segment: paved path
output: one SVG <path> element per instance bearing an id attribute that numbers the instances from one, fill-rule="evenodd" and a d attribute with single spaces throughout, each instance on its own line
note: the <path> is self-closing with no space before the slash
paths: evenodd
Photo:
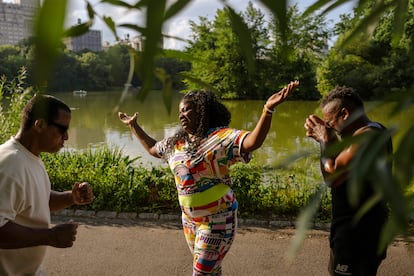
<path id="1" fill-rule="evenodd" d="M 114 276 L 118 275 L 127 276 L 132 275 L 145 276 L 160 275 L 175 276 L 190 276 L 192 259 L 183 237 L 180 224 L 174 223 L 144 222 L 124 222 L 114 224 L 110 221 L 100 222 L 92 221 L 80 222 L 76 241 L 73 247 L 68 249 L 49 248 L 45 262 L 45 267 L 49 274 L 62 276 L 71 275 L 81 276 L 85 275 Z M 321 276 L 328 275 L 326 268 L 329 254 L 328 241 L 328 232 L 320 230 L 309 231 L 301 249 L 292 262 L 288 263 L 287 253 L 294 233 L 294 229 L 273 229 L 241 226 L 231 249 L 223 263 L 223 276 L 259 276 L 264 275 Z M 381 266 L 378 275 L 387 276 L 409 276 L 414 275 L 414 241 L 399 240 L 389 247 L 388 256 Z"/>

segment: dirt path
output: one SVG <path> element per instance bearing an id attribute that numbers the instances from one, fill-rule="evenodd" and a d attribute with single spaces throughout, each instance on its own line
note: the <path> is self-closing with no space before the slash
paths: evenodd
<path id="1" fill-rule="evenodd" d="M 77 238 L 74 247 L 67 249 L 49 248 L 44 266 L 50 275 L 83 275 L 116 276 L 141 275 L 145 276 L 160 275 L 191 275 L 191 256 L 187 247 L 179 224 L 146 222 L 148 223 L 103 224 L 95 223 L 83 223 L 79 226 Z M 289 275 L 300 276 L 315 275 L 319 276 L 328 275 L 326 268 L 329 254 L 328 241 L 328 232 L 317 230 L 310 231 L 297 256 L 290 264 L 287 260 L 286 255 L 294 233 L 294 229 L 272 229 L 248 227 L 241 227 L 231 249 L 223 263 L 223 272 L 224 276 Z M 378 275 L 387 276 L 408 276 L 414 275 L 414 242 L 398 241 L 389 247 L 388 256 L 381 266 Z"/>

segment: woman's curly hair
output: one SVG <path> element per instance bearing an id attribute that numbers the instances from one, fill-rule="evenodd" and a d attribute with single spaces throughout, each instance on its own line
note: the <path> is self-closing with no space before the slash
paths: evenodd
<path id="1" fill-rule="evenodd" d="M 213 92 L 204 90 L 194 90 L 184 95 L 180 102 L 188 102 L 192 104 L 194 111 L 197 115 L 198 121 L 198 127 L 194 134 L 195 140 L 190 141 L 188 133 L 181 128 L 169 139 L 166 154 L 171 154 L 175 144 L 179 141 L 187 141 L 190 146 L 190 150 L 194 155 L 202 139 L 205 138 L 209 130 L 215 128 L 229 126 L 231 119 L 231 114 L 227 108 L 221 103 Z"/>

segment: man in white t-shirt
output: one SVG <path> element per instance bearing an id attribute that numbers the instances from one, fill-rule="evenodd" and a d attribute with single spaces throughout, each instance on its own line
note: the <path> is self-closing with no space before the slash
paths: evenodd
<path id="1" fill-rule="evenodd" d="M 87 182 L 75 183 L 71 191 L 60 192 L 52 191 L 50 181 L 43 163 L 39 156 L 41 152 L 55 153 L 61 149 L 68 138 L 68 130 L 71 118 L 71 110 L 67 105 L 55 97 L 47 95 L 37 95 L 32 98 L 23 110 L 21 125 L 17 134 L 0 146 L 0 275 L 45 275 L 42 265 L 47 246 L 62 248 L 71 247 L 75 239 L 77 224 L 72 222 L 60 224 L 50 228 L 50 212 L 68 207 L 75 204 L 80 205 L 92 203 L 93 197 L 92 189 Z"/>

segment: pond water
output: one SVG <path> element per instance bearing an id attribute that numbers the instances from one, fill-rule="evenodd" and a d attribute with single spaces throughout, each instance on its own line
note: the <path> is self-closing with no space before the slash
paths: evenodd
<path id="1" fill-rule="evenodd" d="M 151 91 L 144 101 L 139 101 L 135 94 L 129 94 L 120 104 L 121 92 L 106 91 L 102 92 L 88 92 L 86 96 L 76 96 L 72 93 L 60 93 L 54 95 L 65 101 L 72 109 L 72 119 L 69 131 L 69 139 L 65 144 L 65 150 L 95 148 L 106 144 L 110 147 L 119 147 L 125 155 L 129 155 L 133 158 L 140 157 L 140 161 L 146 166 L 155 166 L 164 164 L 158 159 L 148 155 L 136 138 L 132 136 L 129 128 L 120 122 L 117 116 L 117 110 L 131 114 L 135 111 L 139 112 L 138 122 L 145 131 L 154 138 L 158 140 L 173 133 L 178 126 L 178 104 L 182 95 L 178 93 L 174 94 L 170 114 L 165 106 L 160 91 Z M 304 121 L 309 114 L 315 113 L 320 115 L 319 103 L 310 101 L 288 101 L 277 107 L 273 116 L 272 125 L 264 145 L 253 153 L 254 160 L 260 164 L 273 167 L 279 164 L 296 153 L 305 152 L 311 152 L 314 158 L 320 150 L 318 146 L 312 139 L 305 137 Z M 255 100 L 253 101 L 223 101 L 230 111 L 232 115 L 231 127 L 249 130 L 254 128 L 262 112 L 264 101 Z M 399 130 L 395 136 L 394 143 L 398 142 L 400 136 L 412 123 L 414 112 L 413 108 L 396 117 L 390 117 L 389 114 L 393 106 L 391 103 L 381 104 L 377 102 L 368 102 L 366 105 L 367 113 L 372 120 L 377 120 L 389 127 L 397 127 Z"/>

